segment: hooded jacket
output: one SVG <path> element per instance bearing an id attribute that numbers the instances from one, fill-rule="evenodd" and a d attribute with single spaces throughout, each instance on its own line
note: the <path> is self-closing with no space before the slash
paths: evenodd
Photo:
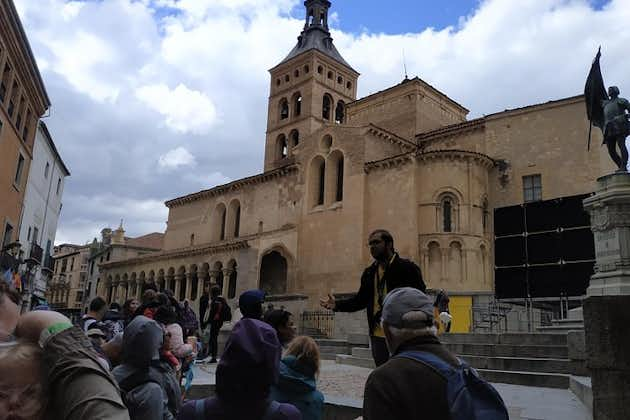
<path id="1" fill-rule="evenodd" d="M 162 327 L 156 322 L 143 316 L 138 316 L 127 326 L 123 338 L 123 363 L 114 369 L 112 373 L 118 382 L 125 395 L 125 402 L 132 420 L 151 420 L 172 419 L 176 417 L 180 405 L 181 397 L 180 389 L 174 371 L 165 363 L 160 361 L 160 350 L 163 343 L 164 333 Z"/>
<path id="2" fill-rule="evenodd" d="M 316 382 L 314 374 L 309 368 L 299 363 L 297 358 L 291 355 L 284 358 L 280 361 L 279 379 L 277 384 L 271 387 L 271 398 L 276 401 L 290 403 L 296 406 L 300 411 L 304 420 L 319 420 L 323 417 L 324 397 L 322 393 L 316 389 Z"/>
<path id="3" fill-rule="evenodd" d="M 210 419 L 235 420 L 261 419 L 270 404 L 270 387 L 277 382 L 281 347 L 274 329 L 262 321 L 246 318 L 236 323 L 226 344 L 225 350 L 217 368 L 216 377 L 216 397 L 203 400 L 205 418 Z M 298 409 L 289 404 L 280 404 L 272 417 L 275 420 L 298 420 L 302 418 Z M 185 404 L 178 419 L 187 420 L 196 419 L 195 410 L 197 402 L 193 400 Z"/>

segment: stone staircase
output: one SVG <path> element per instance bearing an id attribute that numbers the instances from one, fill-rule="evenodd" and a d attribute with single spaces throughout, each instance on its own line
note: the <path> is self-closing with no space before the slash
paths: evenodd
<path id="1" fill-rule="evenodd" d="M 583 361 L 571 360 L 568 357 L 567 336 L 563 334 L 544 334 L 512 333 L 500 334 L 482 333 L 480 334 L 445 334 L 440 337 L 441 341 L 453 352 L 479 371 L 482 376 L 490 382 L 568 389 L 571 375 L 587 375 Z M 337 354 L 336 359 L 338 363 L 370 368 L 374 367 L 370 349 L 354 347 L 349 353 Z"/>
<path id="2" fill-rule="evenodd" d="M 582 307 L 578 307 L 570 310 L 569 309 L 567 318 L 563 319 L 553 319 L 550 326 L 542 326 L 537 328 L 538 331 L 544 333 L 548 333 L 565 334 L 569 331 L 580 330 L 584 330 L 584 323 L 583 316 Z"/>
<path id="3" fill-rule="evenodd" d="M 313 337 L 319 346 L 321 359 L 326 360 L 336 360 L 338 355 L 351 355 L 354 349 L 358 349 L 358 351 L 365 349 L 369 351 L 368 344 L 369 340 L 367 336 L 361 335 L 355 335 L 351 334 L 346 340 L 340 339 L 334 339 Z"/>

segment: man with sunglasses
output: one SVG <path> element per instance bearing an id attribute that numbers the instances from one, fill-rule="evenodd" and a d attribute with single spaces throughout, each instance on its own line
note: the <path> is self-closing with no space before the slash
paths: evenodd
<path id="1" fill-rule="evenodd" d="M 393 237 L 387 230 L 379 229 L 370 234 L 368 244 L 371 254 L 375 261 L 365 269 L 361 277 L 361 283 L 359 291 L 350 299 L 337 300 L 330 293 L 327 298 L 320 301 L 322 307 L 338 312 L 355 312 L 360 310 L 367 309 L 367 316 L 369 328 L 370 343 L 373 357 L 377 367 L 385 363 L 389 358 L 389 353 L 386 346 L 384 333 L 380 324 L 383 301 L 388 292 L 401 287 L 411 287 L 426 292 L 426 287 L 423 281 L 420 268 L 416 264 L 409 260 L 401 258 L 395 250 Z"/>

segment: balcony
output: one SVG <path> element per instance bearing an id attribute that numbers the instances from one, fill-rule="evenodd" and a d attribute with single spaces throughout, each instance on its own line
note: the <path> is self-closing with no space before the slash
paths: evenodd
<path id="1" fill-rule="evenodd" d="M 31 247 L 29 255 L 29 259 L 26 261 L 31 260 L 33 263 L 33 265 L 41 265 L 41 264 L 43 260 L 43 250 L 40 246 L 33 242 L 32 244 L 31 242 Z"/>
<path id="2" fill-rule="evenodd" d="M 53 256 L 48 255 L 44 258 L 44 262 L 41 267 L 42 267 L 42 271 L 50 276 L 53 274 L 54 266 L 54 261 L 52 257 Z"/>

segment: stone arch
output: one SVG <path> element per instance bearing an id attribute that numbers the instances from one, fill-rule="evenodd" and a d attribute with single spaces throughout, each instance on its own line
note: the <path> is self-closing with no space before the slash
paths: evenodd
<path id="1" fill-rule="evenodd" d="M 162 292 L 164 291 L 166 287 L 165 274 L 164 269 L 159 269 L 157 273 L 157 276 L 155 277 L 157 286 L 158 291 Z M 152 278 L 152 273 L 154 277 L 155 275 L 155 273 L 151 270 L 148 278 Z"/>
<path id="2" fill-rule="evenodd" d="M 463 283 L 464 279 L 463 272 L 463 255 L 462 244 L 458 241 L 453 241 L 449 244 L 448 255 L 448 275 L 449 281 L 453 284 Z"/>
<path id="3" fill-rule="evenodd" d="M 297 117 L 301 115 L 303 98 L 301 92 L 297 91 L 292 97 L 292 101 L 291 102 L 293 109 L 293 117 Z"/>
<path id="4" fill-rule="evenodd" d="M 174 267 L 169 267 L 167 273 L 166 281 L 167 279 L 166 289 L 170 290 L 174 293 L 176 285 L 175 280 L 175 271 Z"/>
<path id="5" fill-rule="evenodd" d="M 428 264 L 428 275 L 430 284 L 434 287 L 439 287 L 442 280 L 442 253 L 440 244 L 436 241 L 430 241 L 427 246 L 427 253 L 429 261 Z"/>
<path id="6" fill-rule="evenodd" d="M 236 260 L 232 259 L 227 263 L 227 267 L 229 270 L 229 275 L 227 291 L 227 299 L 233 299 L 236 297 L 237 283 L 237 265 Z"/>
<path id="7" fill-rule="evenodd" d="M 325 204 L 324 203 L 325 197 L 325 182 L 326 164 L 324 159 L 321 155 L 317 155 L 312 160 L 309 166 L 309 189 L 310 191 L 309 198 L 310 208 Z"/>
<path id="8" fill-rule="evenodd" d="M 282 120 L 287 119 L 289 116 L 289 102 L 286 98 L 282 98 L 279 102 L 278 109 L 279 115 L 279 119 Z"/>
<path id="9" fill-rule="evenodd" d="M 289 137 L 290 144 L 291 150 L 299 145 L 300 138 L 299 140 L 299 131 L 296 129 L 294 129 L 290 132 Z"/>
<path id="10" fill-rule="evenodd" d="M 439 232 L 455 232 L 459 231 L 460 227 L 459 221 L 460 217 L 460 204 L 462 203 L 460 194 L 455 193 L 453 189 L 448 189 L 438 194 L 436 198 L 436 206 L 438 226 L 436 230 Z"/>
<path id="11" fill-rule="evenodd" d="M 332 97 L 329 93 L 325 93 L 322 100 L 322 118 L 327 121 L 331 121 L 330 120 L 332 116 L 332 110 L 334 102 Z"/>
<path id="12" fill-rule="evenodd" d="M 216 241 L 221 241 L 225 239 L 226 227 L 226 207 L 224 203 L 218 203 L 215 208 L 214 215 L 215 213 L 214 222 L 215 220 L 214 226 L 213 239 Z"/>
<path id="13" fill-rule="evenodd" d="M 129 290 L 129 276 L 126 272 L 122 275 L 121 282 L 121 289 L 120 289 L 117 297 L 117 301 L 122 302 L 125 300 Z"/>
<path id="14" fill-rule="evenodd" d="M 210 267 L 208 263 L 204 262 L 201 266 L 199 271 L 200 275 L 200 277 L 203 281 L 203 283 L 200 287 L 204 292 L 209 285 L 209 275 Z"/>
<path id="15" fill-rule="evenodd" d="M 259 287 L 268 294 L 272 295 L 283 294 L 287 293 L 290 264 L 293 260 L 287 250 L 283 246 L 279 245 L 271 248 L 261 255 L 260 270 Z"/>
<path id="16" fill-rule="evenodd" d="M 213 265 L 211 270 L 212 274 L 211 276 L 213 280 L 213 283 L 218 286 L 220 290 L 223 290 L 224 277 L 223 272 L 223 263 L 220 261 L 216 261 Z"/>
<path id="17" fill-rule="evenodd" d="M 241 205 L 239 199 L 234 199 L 229 203 L 227 222 L 227 231 L 228 237 L 237 238 L 240 236 L 241 210 Z"/>
<path id="18" fill-rule="evenodd" d="M 138 285 L 138 277 L 136 273 L 137 272 L 133 272 L 130 277 L 129 284 L 130 282 L 130 284 L 127 289 L 127 294 L 125 298 L 125 302 L 129 297 L 130 296 L 134 297 L 137 295 Z"/>
<path id="19" fill-rule="evenodd" d="M 325 188 L 327 197 L 325 201 L 329 203 L 336 202 L 340 202 L 343 200 L 345 164 L 344 155 L 340 150 L 336 150 L 331 152 L 327 159 L 326 166 L 328 169 L 326 174 L 327 178 Z"/>
<path id="20" fill-rule="evenodd" d="M 199 280 L 198 271 L 198 266 L 195 264 L 191 264 L 189 271 L 189 275 L 191 279 L 190 284 L 191 289 L 187 295 L 190 296 L 190 300 L 192 301 L 196 300 L 199 293 L 198 280 Z"/>
<path id="21" fill-rule="evenodd" d="M 177 273 L 177 279 L 179 283 L 179 294 L 176 294 L 176 299 L 181 302 L 185 299 L 186 293 L 186 267 L 183 265 L 178 268 Z"/>

